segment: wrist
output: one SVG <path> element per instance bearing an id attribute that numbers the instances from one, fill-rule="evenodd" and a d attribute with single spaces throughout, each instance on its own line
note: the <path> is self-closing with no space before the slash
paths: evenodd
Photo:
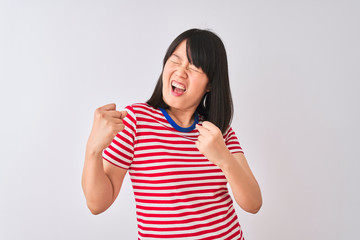
<path id="1" fill-rule="evenodd" d="M 89 156 L 93 156 L 97 157 L 102 156 L 103 150 L 104 149 L 100 149 L 89 146 L 87 146 L 86 149 L 86 155 Z"/>
<path id="2" fill-rule="evenodd" d="M 232 168 L 233 164 L 237 161 L 233 161 L 235 160 L 232 154 L 228 149 L 223 155 L 224 156 L 220 159 L 223 159 L 219 162 L 218 166 L 224 171 L 228 171 L 227 170 Z"/>

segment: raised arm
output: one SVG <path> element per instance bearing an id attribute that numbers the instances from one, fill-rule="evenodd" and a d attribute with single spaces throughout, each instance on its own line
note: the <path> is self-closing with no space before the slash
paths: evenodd
<path id="1" fill-rule="evenodd" d="M 115 200 L 121 188 L 122 183 L 127 170 L 115 166 L 102 159 L 102 151 L 109 145 L 116 134 L 124 129 L 124 125 L 122 120 L 126 115 L 126 111 L 116 111 L 116 104 L 108 104 L 95 110 L 93 125 L 86 147 L 85 159 L 82 178 L 82 186 L 88 207 L 93 214 L 98 214 L 103 212 L 110 207 Z"/>

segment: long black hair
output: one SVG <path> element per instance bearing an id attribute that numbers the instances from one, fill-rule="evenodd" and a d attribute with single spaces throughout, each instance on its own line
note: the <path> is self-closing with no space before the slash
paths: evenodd
<path id="1" fill-rule="evenodd" d="M 200 67 L 207 76 L 210 84 L 210 91 L 205 94 L 197 108 L 197 112 L 203 116 L 205 121 L 210 121 L 220 129 L 222 133 L 225 133 L 231 122 L 233 114 L 233 106 L 230 88 L 228 72 L 228 67 L 226 51 L 223 43 L 219 37 L 214 33 L 208 30 L 194 29 L 190 29 L 180 34 L 170 45 L 163 60 L 163 69 L 168 59 L 173 53 L 177 47 L 182 41 L 186 40 L 187 57 L 189 62 L 197 67 Z M 162 108 L 167 109 L 170 107 L 163 101 L 162 90 L 163 86 L 161 73 L 151 98 L 147 102 L 148 104 L 156 108 Z"/>

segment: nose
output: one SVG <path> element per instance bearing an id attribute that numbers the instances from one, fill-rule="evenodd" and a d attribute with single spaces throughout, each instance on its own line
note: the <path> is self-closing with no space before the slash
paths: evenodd
<path id="1" fill-rule="evenodd" d="M 177 77 L 186 78 L 187 76 L 187 71 L 186 73 L 187 67 L 185 66 L 179 66 L 176 70 L 175 74 Z"/>

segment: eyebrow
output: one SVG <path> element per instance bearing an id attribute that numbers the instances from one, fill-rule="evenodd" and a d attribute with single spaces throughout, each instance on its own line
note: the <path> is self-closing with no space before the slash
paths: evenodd
<path id="1" fill-rule="evenodd" d="M 174 56 L 181 60 L 183 59 L 179 56 L 173 53 L 171 56 Z"/>

